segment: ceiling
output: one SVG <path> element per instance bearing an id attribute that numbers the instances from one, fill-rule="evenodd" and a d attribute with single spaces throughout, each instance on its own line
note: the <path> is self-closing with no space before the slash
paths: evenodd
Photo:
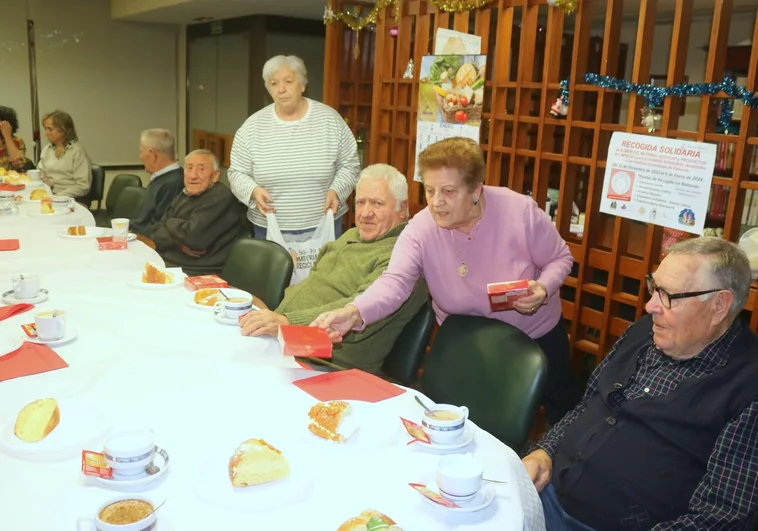
<path id="1" fill-rule="evenodd" d="M 313 19 L 320 19 L 323 15 L 326 0 L 110 0 L 114 17 L 125 20 L 179 24 L 191 24 L 199 17 L 210 17 L 214 19 L 223 19 L 258 14 L 277 15 Z M 694 9 L 699 16 L 708 16 L 712 11 L 715 0 L 694 0 Z M 640 0 L 625 0 L 624 5 L 625 18 L 634 18 L 639 11 Z M 678 0 L 658 0 L 658 17 L 672 13 Z M 733 4 L 735 12 L 750 10 L 755 15 L 756 0 L 734 0 Z M 595 3 L 593 11 L 600 16 L 605 10 L 605 0 L 578 0 Z"/>

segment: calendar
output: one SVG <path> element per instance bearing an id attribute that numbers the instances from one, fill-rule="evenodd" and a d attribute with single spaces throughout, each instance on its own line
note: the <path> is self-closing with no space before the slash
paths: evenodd
<path id="1" fill-rule="evenodd" d="M 480 126 L 440 123 L 420 121 L 417 124 L 415 162 L 415 172 L 414 181 L 421 182 L 421 178 L 418 172 L 418 161 L 420 153 L 430 145 L 447 138 L 456 137 L 462 137 L 469 138 L 479 143 L 480 139 Z"/>

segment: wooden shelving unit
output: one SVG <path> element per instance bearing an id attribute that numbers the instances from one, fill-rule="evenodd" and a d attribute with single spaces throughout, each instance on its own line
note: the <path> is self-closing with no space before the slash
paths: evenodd
<path id="1" fill-rule="evenodd" d="M 415 146 L 418 74 L 411 81 L 401 78 L 410 58 L 419 67 L 422 57 L 432 52 L 436 29 L 441 27 L 480 35 L 488 66 L 481 144 L 488 160 L 486 183 L 530 194 L 543 207 L 550 187 L 560 191 L 555 224 L 571 250 L 576 264 L 562 289 L 563 314 L 570 336 L 577 370 L 589 357 L 601 360 L 629 324 L 643 315 L 647 295 L 643 277 L 659 264 L 663 228 L 599 213 L 598 209 L 610 136 L 617 131 L 650 134 L 639 122 L 644 99 L 633 94 L 626 97 L 583 82 L 585 72 L 622 77 L 626 59 L 633 63 L 632 82 L 649 83 L 657 1 L 641 0 L 634 50 L 628 50 L 620 41 L 623 7 L 621 0 L 580 1 L 577 12 L 570 16 L 540 0 L 494 0 L 486 9 L 454 14 L 440 12 L 426 0 L 403 0 L 397 38 L 388 33 L 395 20 L 392 13 L 384 13 L 377 23 L 375 37 L 369 163 L 386 162 L 412 177 Z M 758 110 L 744 109 L 738 132 L 732 135 L 716 134 L 717 113 L 711 111 L 712 103 L 724 95 L 701 97 L 697 131 L 679 131 L 680 99 L 667 97 L 663 107 L 661 128 L 653 136 L 712 142 L 726 141 L 734 143 L 733 168 L 713 181 L 730 189 L 724 222 L 725 237 L 737 241 L 746 190 L 758 189 L 758 182 L 750 180 L 748 169 L 758 123 Z M 725 71 L 733 0 L 715 0 L 704 81 L 721 81 Z M 684 81 L 693 12 L 693 0 L 678 0 L 674 12 L 667 72 L 669 84 Z M 549 110 L 565 77 L 570 77 L 571 104 L 566 119 L 551 118 Z M 748 50 L 747 88 L 752 91 L 758 90 L 758 44 Z M 585 213 L 583 237 L 570 232 L 573 202 Z M 424 208 L 421 186 L 409 179 L 411 213 Z M 752 328 L 758 331 L 758 296 L 753 288 L 746 309 Z M 326 70 L 331 84 L 345 78 L 341 69 Z M 334 24 L 327 34 L 344 39 L 345 30 Z M 338 108 L 340 102 L 335 91 L 328 103 Z M 618 117 L 625 106 L 627 119 L 623 124 Z M 758 43 L 757 23 L 752 42 Z M 598 20 L 602 20 L 603 31 L 598 33 Z M 346 47 L 331 48 L 345 54 Z"/>

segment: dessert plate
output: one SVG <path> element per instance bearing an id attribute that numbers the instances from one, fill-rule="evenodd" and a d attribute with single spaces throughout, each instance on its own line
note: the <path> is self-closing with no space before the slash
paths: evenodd
<path id="1" fill-rule="evenodd" d="M 491 484 L 483 482 L 482 487 L 473 498 L 467 501 L 459 501 L 455 502 L 459 507 L 453 508 L 445 507 L 427 498 L 419 493 L 419 494 L 426 503 L 436 507 L 445 512 L 474 512 L 482 510 L 492 504 L 495 498 L 495 487 Z M 435 481 L 431 480 L 425 484 L 427 488 L 439 494 L 439 489 Z"/>
<path id="2" fill-rule="evenodd" d="M 378 411 L 377 405 L 372 403 L 351 400 L 347 401 L 351 406 L 352 414 L 344 418 L 345 429 L 355 428 L 354 433 L 343 443 L 327 440 L 312 433 L 308 428 L 310 420 L 305 410 L 305 426 L 304 433 L 308 441 L 314 441 L 330 447 L 354 448 L 364 448 L 391 445 L 401 427 L 395 415 L 389 415 Z"/>
<path id="3" fill-rule="evenodd" d="M 104 416 L 100 411 L 68 402 L 63 401 L 59 403 L 60 415 L 60 423 L 47 437 L 38 442 L 32 443 L 24 442 L 14 434 L 16 415 L 6 421 L 0 433 L 0 451 L 18 459 L 44 462 L 65 460 L 81 455 L 82 449 L 92 447 L 100 442 L 108 427 Z"/>
<path id="4" fill-rule="evenodd" d="M 156 447 L 156 453 L 153 462 L 160 469 L 155 475 L 150 475 L 145 471 L 139 474 L 126 479 L 116 479 L 118 478 L 109 479 L 98 477 L 93 478 L 97 483 L 110 489 L 126 491 L 131 491 L 146 490 L 146 487 L 156 482 L 166 474 L 170 466 L 169 453 L 160 447 Z"/>
<path id="5" fill-rule="evenodd" d="M 48 299 L 49 295 L 48 290 L 44 289 L 40 289 L 37 297 L 30 299 L 17 299 L 15 295 L 14 290 L 9 290 L 3 293 L 2 298 L 3 302 L 10 304 L 26 303 L 33 304 L 37 304 L 43 302 Z"/>
<path id="6" fill-rule="evenodd" d="M 163 290 L 175 288 L 183 285 L 184 280 L 187 275 L 182 272 L 181 268 L 166 268 L 165 271 L 173 275 L 173 282 L 168 284 L 155 284 L 142 282 L 142 272 L 140 272 L 136 278 L 128 282 L 131 287 L 148 290 Z"/>
<path id="7" fill-rule="evenodd" d="M 463 432 L 458 439 L 450 443 L 445 444 L 433 442 L 429 444 L 418 442 L 408 446 L 411 448 L 429 452 L 442 453 L 449 452 L 463 448 L 472 443 L 475 437 L 474 429 L 469 421 L 466 421 Z M 408 442 L 412 439 L 408 436 L 406 437 Z"/>
<path id="8" fill-rule="evenodd" d="M 70 214 L 71 210 L 68 208 L 61 209 L 56 209 L 51 213 L 43 213 L 36 209 L 27 209 L 27 215 L 35 217 L 56 217 Z"/>
<path id="9" fill-rule="evenodd" d="M 278 442 L 273 442 L 275 446 L 280 449 L 289 462 L 290 468 L 290 476 L 276 481 L 243 488 L 234 487 L 231 482 L 228 469 L 229 459 L 234 454 L 234 448 L 216 452 L 202 460 L 195 482 L 195 489 L 199 498 L 209 504 L 221 509 L 239 512 L 259 512 L 273 510 L 305 499 L 310 491 L 314 476 L 305 457 L 297 457 L 297 452 L 278 446 Z"/>
<path id="10" fill-rule="evenodd" d="M 194 296 L 196 291 L 189 293 L 186 302 L 190 307 L 206 311 L 211 311 L 215 310 L 214 305 L 206 305 L 195 303 Z M 248 297 L 252 298 L 251 294 L 242 290 L 231 288 L 213 288 L 216 289 L 220 289 L 228 298 L 239 297 Z M 217 300 L 224 300 L 222 296 L 219 295 Z"/>
<path id="11" fill-rule="evenodd" d="M 79 239 L 77 240 L 85 239 L 89 239 L 97 237 L 102 236 L 104 232 L 104 228 L 94 227 L 85 227 L 86 233 L 85 235 L 70 235 L 67 231 L 67 227 L 64 227 L 57 233 L 60 238 L 69 239 Z"/>
<path id="12" fill-rule="evenodd" d="M 75 339 L 78 335 L 78 331 L 73 327 L 67 326 L 65 334 L 60 338 L 53 340 L 44 340 L 37 337 L 31 338 L 24 336 L 23 337 L 24 340 L 33 343 L 45 345 L 51 347 L 62 345 L 71 341 Z"/>
<path id="13" fill-rule="evenodd" d="M 20 336 L 0 336 L 0 358 L 17 350 L 22 346 L 24 340 Z"/>

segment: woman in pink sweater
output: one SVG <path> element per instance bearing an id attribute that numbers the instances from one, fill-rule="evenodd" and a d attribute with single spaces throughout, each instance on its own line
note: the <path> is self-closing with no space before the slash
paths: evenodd
<path id="1" fill-rule="evenodd" d="M 559 290 L 573 265 L 573 259 L 567 246 L 548 217 L 531 198 L 502 187 L 484 186 L 485 160 L 477 143 L 464 138 L 451 138 L 429 146 L 419 157 L 419 170 L 422 177 L 428 206 L 412 218 L 395 245 L 388 269 L 362 294 L 344 308 L 322 314 L 314 321 L 314 325 L 327 329 L 335 342 L 352 329 L 358 330 L 395 312 L 410 295 L 417 280 L 423 275 L 429 288 L 438 324 L 451 314 L 477 315 L 500 320 L 518 327 L 538 343 L 548 358 L 549 370 L 544 401 L 548 418 L 554 424 L 580 400 L 581 392 L 572 377 L 569 361 L 569 344 L 562 320 Z M 491 311 L 487 292 L 487 283 L 528 279 L 533 294 L 516 302 L 514 311 Z"/>

